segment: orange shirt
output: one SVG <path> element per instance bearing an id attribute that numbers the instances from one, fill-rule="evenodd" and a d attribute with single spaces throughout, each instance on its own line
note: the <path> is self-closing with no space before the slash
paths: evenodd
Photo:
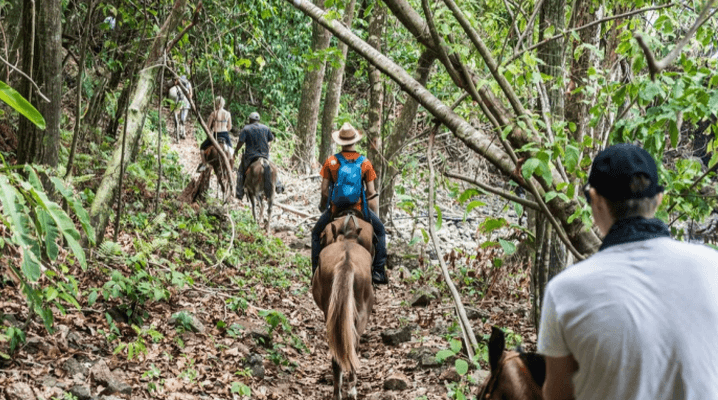
<path id="1" fill-rule="evenodd" d="M 337 181 L 338 171 L 340 167 L 340 164 L 335 155 L 328 157 L 323 166 L 319 174 L 325 179 L 329 179 L 332 183 Z M 376 173 L 370 161 L 366 157 L 361 166 L 362 174 L 362 180 L 365 182 L 369 182 L 374 181 L 377 177 Z M 353 161 L 360 157 L 359 152 L 350 151 L 348 152 L 341 152 L 342 156 L 349 161 Z M 360 201 L 352 207 L 356 209 L 356 210 L 361 211 L 362 209 Z M 332 204 L 332 212 L 337 212 L 336 207 Z"/>

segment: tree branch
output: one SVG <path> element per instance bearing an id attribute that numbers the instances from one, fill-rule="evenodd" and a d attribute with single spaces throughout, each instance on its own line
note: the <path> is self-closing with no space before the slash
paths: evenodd
<path id="1" fill-rule="evenodd" d="M 520 57 L 526 52 L 533 50 L 543 45 L 548 42 L 564 37 L 568 36 L 570 33 L 590 28 L 595 25 L 617 19 L 623 18 L 642 13 L 655 10 L 671 7 L 675 5 L 675 2 L 663 5 L 649 7 L 620 14 L 600 19 L 579 27 L 573 28 L 553 36 L 531 46 L 522 51 L 515 54 L 504 62 L 503 65 L 509 64 Z"/>
<path id="2" fill-rule="evenodd" d="M 29 76 L 19 69 L 10 63 L 5 59 L 1 56 L 0 55 L 0 60 L 14 70 L 20 74 L 30 82 L 32 83 L 32 84 L 35 88 L 38 95 L 45 101 L 49 103 L 50 101 L 40 90 L 37 84 Z"/>
<path id="3" fill-rule="evenodd" d="M 186 27 L 182 31 L 166 48 L 166 51 L 169 52 L 188 31 L 197 24 L 198 20 L 199 14 L 203 6 L 201 0 L 196 7 L 191 23 Z"/>
<path id="4" fill-rule="evenodd" d="M 479 347 L 471 325 L 468 319 L 459 294 L 452 280 L 444 260 L 440 244 L 435 232 L 434 225 L 434 170 L 432 161 L 433 153 L 433 146 L 435 134 L 441 124 L 437 122 L 431 132 L 429 138 L 427 150 L 427 156 L 430 174 L 429 173 L 428 215 L 428 219 L 427 223 L 429 231 L 440 265 L 444 279 L 452 294 L 458 316 L 459 321 L 465 341 L 468 356 L 470 360 L 474 361 L 474 350 Z"/>
<path id="5" fill-rule="evenodd" d="M 668 55 L 659 61 L 656 61 L 654 56 L 648 47 L 640 33 L 636 33 L 634 36 L 645 55 L 652 81 L 655 80 L 655 75 L 657 74 L 667 67 L 680 53 L 682 49 L 688 42 L 696 32 L 699 27 L 711 16 L 716 13 L 718 9 L 714 10 L 710 12 L 711 7 L 717 0 L 709 0 L 694 24 L 685 35 L 668 54 Z"/>
<path id="6" fill-rule="evenodd" d="M 486 191 L 522 205 L 523 206 L 539 211 L 540 209 L 538 203 L 525 199 L 521 198 L 503 190 L 488 185 L 462 175 L 447 171 L 442 174 L 448 177 L 461 180 L 468 183 L 475 185 Z"/>

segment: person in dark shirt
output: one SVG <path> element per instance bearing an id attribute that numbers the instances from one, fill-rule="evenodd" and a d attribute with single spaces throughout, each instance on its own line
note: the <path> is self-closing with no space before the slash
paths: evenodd
<path id="1" fill-rule="evenodd" d="M 274 136 L 268 127 L 259 123 L 260 117 L 256 111 L 249 114 L 249 124 L 245 125 L 240 132 L 236 148 L 233 157 L 235 159 L 240 149 L 246 144 L 237 175 L 236 197 L 241 200 L 244 195 L 244 181 L 247 168 L 258 158 L 264 158 L 269 159 L 270 142 L 274 140 Z M 277 192 L 280 192 L 280 183 L 277 181 Z"/>

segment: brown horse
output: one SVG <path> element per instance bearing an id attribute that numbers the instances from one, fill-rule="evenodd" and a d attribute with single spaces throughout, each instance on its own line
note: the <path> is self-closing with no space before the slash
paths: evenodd
<path id="1" fill-rule="evenodd" d="M 362 229 L 347 229 L 345 224 L 341 233 L 332 238 L 336 241 L 323 248 L 319 258 L 319 264 L 312 280 L 312 292 L 315 302 L 324 313 L 327 330 L 327 338 L 332 359 L 332 366 L 335 400 L 341 400 L 342 374 L 348 372 L 349 389 L 346 396 L 350 399 L 355 399 L 357 394 L 356 387 L 359 359 L 356 349 L 359 343 L 359 338 L 366 328 L 374 302 L 371 273 L 371 255 L 364 246 L 358 242 Z"/>
<path id="2" fill-rule="evenodd" d="M 322 233 L 321 238 L 321 248 L 335 242 L 349 231 L 354 231 L 357 236 L 357 242 L 369 251 L 373 256 L 374 252 L 373 241 L 373 229 L 370 223 L 360 218 L 355 210 L 348 210 L 343 214 L 338 216 L 331 222 L 327 226 Z"/>
<path id="3" fill-rule="evenodd" d="M 544 357 L 536 353 L 525 353 L 520 351 L 505 351 L 505 338 L 502 330 L 493 326 L 489 342 L 489 354 L 490 374 L 482 386 L 478 400 L 543 400 L 541 388 L 545 379 L 546 367 Z"/>
<path id="4" fill-rule="evenodd" d="M 230 188 L 231 184 L 231 174 L 223 166 L 223 161 L 217 149 L 213 145 L 204 150 L 205 158 L 207 164 L 211 165 L 214 172 L 217 178 L 218 183 L 221 189 L 224 198 L 226 201 L 231 194 Z M 225 153 L 229 160 L 231 170 L 233 170 L 233 161 L 230 154 Z M 206 169 L 203 173 L 208 171 Z"/>
<path id="5" fill-rule="evenodd" d="M 252 163 L 247 169 L 244 186 L 251 204 L 253 217 L 256 223 L 259 225 L 264 213 L 264 203 L 261 198 L 267 199 L 267 217 L 265 229 L 268 233 L 270 230 L 270 221 L 277 179 L 277 168 L 270 161 L 265 158 L 259 158 Z M 256 211 L 256 203 L 259 203 L 259 220 Z"/>

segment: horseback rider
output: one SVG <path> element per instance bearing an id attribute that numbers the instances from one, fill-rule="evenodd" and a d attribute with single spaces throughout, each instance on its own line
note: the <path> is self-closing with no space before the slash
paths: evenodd
<path id="1" fill-rule="evenodd" d="M 236 148 L 232 159 L 234 160 L 242 146 L 246 143 L 246 147 L 244 151 L 237 175 L 236 197 L 241 200 L 244 196 L 244 182 L 247 168 L 256 160 L 260 158 L 265 158 L 269 161 L 269 152 L 270 148 L 269 143 L 274 140 L 274 136 L 268 127 L 260 123 L 260 116 L 256 111 L 249 114 L 249 123 L 243 127 L 240 132 Z M 276 186 L 279 188 L 279 181 Z"/>
<path id="2" fill-rule="evenodd" d="M 215 108 L 208 118 L 207 125 L 209 129 L 218 143 L 229 156 L 232 148 L 229 132 L 232 128 L 231 116 L 230 112 L 224 109 L 225 103 L 225 99 L 218 95 L 215 99 Z M 206 167 L 205 150 L 213 144 L 208 137 L 201 145 L 200 149 L 202 158 L 202 163 L 198 169 L 198 172 L 202 172 Z"/>
<path id="3" fill-rule="evenodd" d="M 351 208 L 362 213 L 364 219 L 371 224 L 377 240 L 372 268 L 372 279 L 375 284 L 388 284 L 385 268 L 386 256 L 385 228 L 378 216 L 378 194 L 375 189 L 374 180 L 378 177 L 370 161 L 356 151 L 355 144 L 361 140 L 363 135 L 350 124 L 346 122 L 340 130 L 332 133 L 333 140 L 342 147 L 341 152 L 331 156 L 326 160 L 320 172 L 322 177 L 320 209 L 323 213 L 312 230 L 312 274 L 316 270 L 318 263 L 320 250 L 320 235 L 336 214 Z M 355 204 L 342 204 L 340 197 L 344 187 L 365 187 L 365 192 Z M 349 172 L 353 168 L 357 168 L 356 174 Z M 330 199 L 330 186 L 332 194 Z"/>
<path id="4" fill-rule="evenodd" d="M 175 79 L 175 85 L 180 85 L 180 83 L 187 93 L 186 97 L 180 88 L 178 92 L 179 106 L 181 107 L 180 118 L 183 125 L 186 121 L 190 105 L 188 97 L 192 97 L 192 86 L 188 79 L 187 79 L 186 75 L 182 75 L 179 79 Z"/>

